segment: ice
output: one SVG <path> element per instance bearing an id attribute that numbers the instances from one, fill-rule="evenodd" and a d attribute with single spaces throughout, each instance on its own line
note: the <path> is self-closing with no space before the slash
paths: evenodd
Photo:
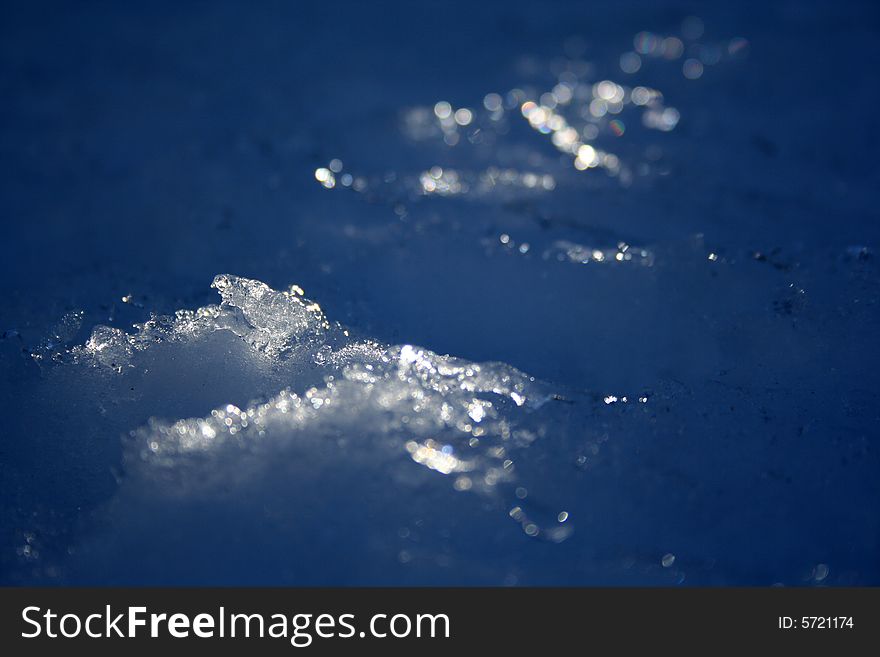
<path id="1" fill-rule="evenodd" d="M 320 340 L 323 331 L 329 327 L 319 306 L 301 298 L 301 291 L 295 285 L 288 291 L 277 292 L 261 282 L 228 275 L 217 275 L 211 286 L 218 290 L 222 298 L 221 310 L 236 309 L 240 311 L 249 328 L 241 336 L 254 348 L 270 356 L 276 356 L 310 339 Z"/>
<path id="2" fill-rule="evenodd" d="M 723 568 L 704 558 L 699 543 L 681 544 L 658 512 L 668 504 L 683 505 L 707 523 L 715 495 L 732 504 L 751 457 L 743 445 L 764 450 L 765 476 L 758 488 L 769 494 L 784 474 L 794 435 L 771 447 L 758 439 L 770 413 L 790 418 L 776 421 L 787 427 L 802 413 L 798 395 L 768 387 L 759 400 L 722 380 L 700 390 L 669 380 L 644 389 L 592 393 L 542 382 L 509 365 L 444 356 L 411 344 L 390 345 L 332 321 L 296 285 L 280 292 L 257 280 L 223 274 L 214 279 L 222 303 L 147 320 L 131 332 L 97 326 L 86 342 L 50 359 L 45 379 L 28 396 L 54 399 L 62 414 L 46 431 L 47 418 L 32 416 L 27 430 L 38 436 L 78 435 L 64 458 L 54 450 L 42 456 L 44 473 L 30 500 L 18 502 L 9 515 L 25 526 L 16 560 L 41 569 L 28 577 L 69 582 L 102 581 L 208 581 L 217 576 L 216 564 L 233 565 L 243 551 L 256 550 L 264 566 L 250 567 L 245 580 L 220 576 L 225 581 L 352 583 L 401 582 L 565 582 L 570 575 L 581 581 L 727 581 L 738 560 L 730 559 Z M 699 417 L 722 407 L 732 429 L 715 447 L 712 482 L 701 480 Z M 75 510 L 31 511 L 37 496 L 52 492 L 54 484 L 78 487 L 77 503 L 92 507 L 86 532 Z M 522 564 L 520 539 L 551 547 L 570 559 L 587 545 L 591 557 L 578 561 L 573 576 L 557 570 L 553 554 Z M 637 527 L 656 539 L 643 548 L 619 546 L 621 527 Z M 725 534 L 752 520 L 732 509 L 725 518 L 710 519 Z M 692 481 L 693 490 L 668 488 L 665 497 L 654 499 L 655 479 Z M 471 542 L 483 545 L 496 540 L 492 561 L 469 555 Z M 206 565 L 192 545 L 211 545 L 213 566 Z M 373 566 L 350 571 L 342 566 L 357 556 Z M 119 459 L 114 480 L 102 479 L 102 470 Z M 118 458 L 107 435 L 123 435 Z M 768 565 L 766 577 L 779 576 L 781 565 Z M 745 551 L 747 536 L 729 540 Z M 675 548 L 674 564 L 664 557 Z"/>
<path id="3" fill-rule="evenodd" d="M 558 544 L 573 535 L 575 522 L 558 522 L 559 509 L 529 508 L 516 466 L 519 456 L 545 435 L 548 418 L 537 416 L 547 407 L 550 419 L 569 406 L 551 387 L 504 363 L 482 363 L 446 356 L 412 345 L 390 345 L 355 335 L 341 324 L 329 322 L 316 303 L 306 299 L 298 285 L 279 292 L 260 281 L 224 274 L 213 279 L 222 303 L 150 319 L 128 331 L 97 325 L 85 343 L 54 354 L 42 391 L 70 403 L 71 395 L 59 392 L 74 386 L 85 403 L 81 411 L 69 409 L 64 431 L 83 429 L 68 464 L 99 465 L 115 459 L 94 454 L 105 434 L 121 430 L 158 410 L 161 414 L 126 432 L 115 492 L 99 508 L 100 527 L 119 526 L 122 538 L 140 530 L 122 528 L 134 518 L 152 516 L 155 503 L 180 513 L 205 499 L 226 499 L 232 486 L 246 517 L 257 511 L 267 490 L 284 491 L 280 499 L 296 503 L 322 484 L 345 490 L 344 478 L 357 494 L 366 492 L 364 482 L 385 471 L 399 490 L 423 497 L 406 515 L 437 498 L 436 485 L 452 494 L 468 494 L 478 512 L 482 497 L 500 518 L 512 517 L 525 536 Z M 88 538 L 63 559 L 41 544 L 46 538 L 43 521 L 32 519 L 27 536 L 28 554 L 67 581 L 77 581 L 94 558 L 120 559 L 118 538 L 95 544 Z M 268 384 L 283 390 L 241 406 L 225 402 L 206 416 L 167 420 L 167 413 L 204 404 L 205 394 L 230 395 L 229 380 L 234 398 L 257 397 Z M 74 517 L 52 517 L 49 525 L 74 532 L 77 522 Z M 99 499 L 108 494 L 86 478 L 79 483 Z M 316 467 L 328 478 L 320 485 L 313 480 Z M 95 404 L 102 409 L 100 418 L 89 415 Z M 416 474 L 421 470 L 438 483 L 430 483 Z M 341 504 L 324 500 L 329 509 Z"/>
<path id="4" fill-rule="evenodd" d="M 224 452 L 231 446 L 244 452 L 277 449 L 281 441 L 295 440 L 307 432 L 312 436 L 325 435 L 342 427 L 391 438 L 401 451 L 405 447 L 415 461 L 444 473 L 470 472 L 476 488 L 492 488 L 498 481 L 511 479 L 504 446 L 507 441 L 516 442 L 515 416 L 518 408 L 537 409 L 551 397 L 547 387 L 514 368 L 500 363 L 475 363 L 434 353 L 411 345 L 387 346 L 372 340 L 354 340 L 346 329 L 329 323 L 316 303 L 304 299 L 297 285 L 279 293 L 260 281 L 225 274 L 216 276 L 212 285 L 222 296 L 222 304 L 191 311 L 179 310 L 173 319 L 156 319 L 137 327 L 133 334 L 104 326 L 96 327 L 85 346 L 71 348 L 72 366 L 104 367 L 121 374 L 123 365 L 135 367 L 132 357 L 136 351 L 151 350 L 158 360 L 170 341 L 184 347 L 185 355 L 203 350 L 206 337 L 217 331 L 227 331 L 252 349 L 257 369 L 269 363 L 279 377 L 303 367 L 313 367 L 311 378 L 321 377 L 322 385 L 296 391 L 286 390 L 268 400 L 242 409 L 227 403 L 204 418 L 184 419 L 169 424 L 155 419 L 128 444 L 128 464 L 132 467 L 175 469 L 185 467 L 191 454 L 215 455 L 214 476 L 222 479 L 225 467 L 239 468 L 239 460 Z M 436 439 L 442 436 L 448 441 L 441 445 Z M 293 346 L 302 347 L 293 355 Z"/>
<path id="5" fill-rule="evenodd" d="M 5 294 L 0 316 L 0 582 L 18 584 L 594 585 L 599 584 L 839 585 L 877 583 L 877 449 L 878 223 L 870 220 L 875 202 L 876 87 L 865 73 L 877 32 L 862 8 L 842 18 L 832 3 L 702 10 L 708 15 L 688 18 L 686 8 L 645 3 L 471 3 L 443 14 L 469 18 L 452 30 L 434 10 L 402 5 L 379 15 L 368 2 L 341 8 L 289 5 L 258 13 L 221 1 L 209 21 L 201 10 L 180 11 L 171 26 L 163 9 L 103 7 L 70 12 L 54 23 L 23 7 L 1 25 L 6 86 L 0 188 L 6 214 L 0 274 Z"/>
<path id="6" fill-rule="evenodd" d="M 319 306 L 301 297 L 301 293 L 296 286 L 286 291 L 276 291 L 261 282 L 228 275 L 218 275 L 211 285 L 221 294 L 222 304 L 202 307 L 195 310 L 179 310 L 173 316 L 157 316 L 142 324 L 135 325 L 136 333 L 128 334 L 117 328 L 102 326 L 95 327 L 88 341 L 82 347 L 71 350 L 70 354 L 75 360 L 86 361 L 118 370 L 129 364 L 133 353 L 167 341 L 184 341 L 216 330 L 228 330 L 244 340 L 256 351 L 272 359 L 310 341 L 320 341 L 323 333 L 329 327 Z"/>

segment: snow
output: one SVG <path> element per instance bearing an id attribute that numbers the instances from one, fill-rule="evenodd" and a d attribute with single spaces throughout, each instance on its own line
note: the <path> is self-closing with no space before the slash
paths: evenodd
<path id="1" fill-rule="evenodd" d="M 0 582 L 12 584 L 577 585 L 581 584 L 860 585 L 878 582 L 877 329 L 876 88 L 865 71 L 877 34 L 876 15 L 867 7 L 840 13 L 832 2 L 722 7 L 638 3 L 452 5 L 441 16 L 404 3 L 377 16 L 367 4 L 257 9 L 217 2 L 208 18 L 195 8 L 16 9 L 0 29 L 0 71 L 7 98 L 0 130 L 4 232 L 0 255 L 5 292 L 0 319 Z"/>

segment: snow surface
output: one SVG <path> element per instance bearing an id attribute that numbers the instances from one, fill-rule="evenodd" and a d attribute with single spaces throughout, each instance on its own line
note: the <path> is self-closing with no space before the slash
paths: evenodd
<path id="1" fill-rule="evenodd" d="M 868 70 L 878 32 L 876 9 L 823 3 L 743 3 L 715 9 L 689 3 L 541 3 L 398 5 L 379 13 L 367 3 L 249 8 L 239 4 L 13 8 L 0 28 L 2 242 L 3 303 L 0 307 L 0 582 L 8 584 L 576 585 L 580 584 L 863 585 L 880 580 L 878 416 L 877 126 L 878 90 Z"/>

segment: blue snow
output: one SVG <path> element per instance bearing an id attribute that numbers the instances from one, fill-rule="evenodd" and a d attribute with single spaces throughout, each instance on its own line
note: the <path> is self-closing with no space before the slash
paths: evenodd
<path id="1" fill-rule="evenodd" d="M 23 4 L 5 7 L 0 33 L 0 276 L 0 583 L 7 585 L 880 585 L 880 347 L 878 88 L 871 69 L 880 28 L 876 7 L 826 2 L 739 3 L 723 8 L 688 2 L 444 2 L 432 3 L 263 3 Z"/>

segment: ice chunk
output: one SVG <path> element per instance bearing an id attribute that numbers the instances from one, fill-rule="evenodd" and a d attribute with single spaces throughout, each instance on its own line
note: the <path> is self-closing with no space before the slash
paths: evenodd
<path id="1" fill-rule="evenodd" d="M 152 415 L 169 409 L 159 379 L 170 371 L 203 383 L 184 395 L 203 400 L 203 388 L 215 388 L 213 361 L 228 361 L 231 348 L 216 338 L 239 339 L 246 345 L 237 351 L 242 384 L 262 378 L 250 397 L 262 400 L 240 407 L 227 401 L 206 416 L 171 420 L 154 418 L 126 440 L 127 471 L 142 478 L 182 482 L 188 491 L 197 482 L 238 480 L 276 460 L 278 452 L 303 441 L 324 440 L 346 433 L 359 437 L 363 449 L 384 463 L 404 458 L 443 474 L 468 473 L 467 480 L 455 480 L 456 489 L 492 491 L 501 483 L 515 480 L 509 450 L 528 445 L 541 430 L 529 424 L 528 414 L 552 397 L 546 385 L 504 363 L 478 363 L 433 352 L 414 345 L 387 345 L 374 340 L 353 339 L 342 326 L 330 324 L 318 304 L 305 299 L 297 285 L 280 292 L 259 281 L 222 273 L 211 284 L 220 294 L 222 303 L 151 318 L 130 334 L 113 327 L 97 326 L 86 343 L 71 350 L 72 361 L 124 373 L 127 381 L 119 385 L 144 397 L 135 403 Z M 198 407 L 177 399 L 174 408 Z M 275 394 L 263 395 L 266 386 L 274 386 Z M 243 457 L 254 467 L 242 468 Z"/>
<path id="2" fill-rule="evenodd" d="M 84 352 L 92 356 L 97 363 L 118 371 L 123 366 L 129 363 L 134 344 L 132 337 L 119 329 L 100 325 L 95 328 L 84 347 Z"/>
<path id="3" fill-rule="evenodd" d="M 277 291 L 259 281 L 226 274 L 215 276 L 212 287 L 218 290 L 222 298 L 221 307 L 239 309 L 249 327 L 242 336 L 256 349 L 272 356 L 278 355 L 297 343 L 312 337 L 318 337 L 330 327 L 319 305 L 304 299 L 300 288 L 293 286 L 287 291 Z"/>
<path id="4" fill-rule="evenodd" d="M 134 326 L 135 332 L 129 335 L 119 329 L 100 325 L 96 327 L 86 344 L 72 349 L 66 354 L 76 361 L 83 361 L 118 371 L 130 365 L 133 354 L 161 342 L 185 342 L 218 330 L 230 331 L 242 339 L 256 351 L 270 358 L 276 358 L 297 345 L 312 341 L 319 341 L 330 326 L 318 304 L 303 298 L 301 289 L 295 286 L 286 291 L 277 291 L 262 282 L 227 274 L 215 276 L 212 286 L 221 294 L 221 305 L 209 305 L 193 310 L 178 310 L 173 317 L 164 315 L 154 316 L 146 322 Z"/>

